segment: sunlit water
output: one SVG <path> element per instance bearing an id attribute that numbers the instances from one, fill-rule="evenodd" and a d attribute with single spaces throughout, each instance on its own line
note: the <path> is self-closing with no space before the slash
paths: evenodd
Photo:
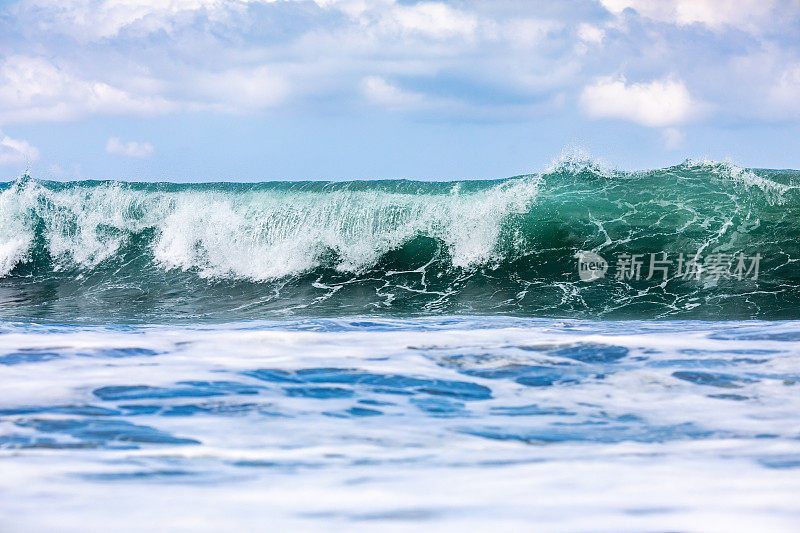
<path id="1" fill-rule="evenodd" d="M 800 322 L 595 322 L 543 319 L 440 317 L 425 319 L 368 319 L 247 322 L 208 326 L 72 326 L 0 325 L 0 526 L 3 532 L 54 531 L 409 531 L 418 529 L 449 531 L 798 531 L 800 514 Z"/>

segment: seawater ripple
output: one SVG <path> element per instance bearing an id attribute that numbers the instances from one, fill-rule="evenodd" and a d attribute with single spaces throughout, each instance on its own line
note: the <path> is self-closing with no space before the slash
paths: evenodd
<path id="1" fill-rule="evenodd" d="M 279 530 L 365 530 L 426 527 L 444 531 L 485 531 L 487 527 L 526 529 L 532 524 L 553 531 L 638 531 L 654 528 L 678 531 L 792 530 L 799 520 L 800 460 L 800 322 L 597 321 L 449 316 L 405 319 L 366 317 L 221 324 L 83 326 L 7 323 L 0 326 L 0 492 L 13 496 L 0 498 L 1 530 L 97 531 L 121 516 L 136 516 L 136 520 L 116 522 L 121 531 L 259 529 L 266 524 Z"/>
<path id="2" fill-rule="evenodd" d="M 538 174 L 493 181 L 425 182 L 406 181 L 237 183 L 194 184 L 97 182 L 54 183 L 25 178 L 0 186 L 0 318 L 8 320 L 81 323 L 218 322 L 272 318 L 477 314 L 617 319 L 634 318 L 714 319 L 792 319 L 800 311 L 799 172 L 751 170 L 724 163 L 688 161 L 675 167 L 639 172 L 609 171 L 589 162 L 569 161 Z M 621 254 L 718 254 L 762 256 L 758 279 L 718 279 L 618 280 L 612 276 L 588 284 L 579 279 L 575 254 L 588 250 L 612 261 Z"/>

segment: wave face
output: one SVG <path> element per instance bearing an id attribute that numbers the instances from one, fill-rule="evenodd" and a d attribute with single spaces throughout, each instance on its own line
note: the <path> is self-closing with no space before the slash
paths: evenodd
<path id="1" fill-rule="evenodd" d="M 539 174 L 494 181 L 429 182 L 389 181 L 332 183 L 304 182 L 186 184 L 97 182 L 46 183 L 25 177 L 0 186 L 0 319 L 68 322 L 208 320 L 225 321 L 291 316 L 463 314 L 615 318 L 779 319 L 800 317 L 800 172 L 747 170 L 727 164 L 689 161 L 671 168 L 632 173 L 605 170 L 594 164 L 570 161 Z M 680 253 L 689 260 L 727 253 L 730 259 L 760 257 L 758 276 L 686 277 L 675 271 Z M 581 281 L 575 256 L 585 250 L 600 255 L 611 265 L 607 277 L 590 282 Z M 617 279 L 614 271 L 621 254 L 642 254 L 642 279 Z M 651 253 L 674 261 L 667 279 L 644 279 Z"/>

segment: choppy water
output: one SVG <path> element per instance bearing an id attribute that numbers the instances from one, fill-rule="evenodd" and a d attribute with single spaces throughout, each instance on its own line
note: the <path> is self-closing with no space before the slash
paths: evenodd
<path id="1" fill-rule="evenodd" d="M 495 181 L 435 183 L 400 181 L 333 183 L 195 184 L 51 183 L 25 177 L 0 186 L 0 531 L 307 531 L 394 530 L 481 531 L 797 531 L 800 527 L 800 337 L 800 172 L 743 169 L 728 164 L 688 162 L 671 168 L 633 173 L 608 171 L 590 163 L 566 162 L 544 173 Z M 577 260 L 607 270 L 604 278 L 584 280 Z M 626 272 L 622 258 L 640 257 L 642 265 Z"/>
<path id="2" fill-rule="evenodd" d="M 800 516 L 800 322 L 613 322 L 485 317 L 448 317 L 407 319 L 313 320 L 197 326 L 74 326 L 5 324 L 0 330 L 0 527 L 4 531 L 60 531 L 141 530 L 200 531 L 242 530 L 347 531 L 401 530 L 484 531 L 491 527 L 512 531 L 796 531 Z"/>

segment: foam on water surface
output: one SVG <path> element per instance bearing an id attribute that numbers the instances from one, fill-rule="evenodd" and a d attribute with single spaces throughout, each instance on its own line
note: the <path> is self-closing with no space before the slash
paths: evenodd
<path id="1" fill-rule="evenodd" d="M 800 325 L 796 322 L 606 322 L 449 316 L 419 319 L 366 318 L 176 326 L 79 326 L 8 324 L 0 325 L 0 494 L 0 529 L 82 531 L 150 529 L 180 531 L 274 528 L 309 531 L 433 529 L 447 531 L 485 531 L 489 526 L 513 530 L 584 531 L 792 531 L 799 522 L 800 412 Z"/>
<path id="2" fill-rule="evenodd" d="M 86 182 L 56 183 L 23 178 L 0 188 L 0 531 L 123 531 L 329 530 L 554 531 L 795 531 L 800 520 L 800 425 L 800 322 L 800 304 L 798 172 L 741 169 L 726 163 L 695 161 L 644 172 L 620 172 L 573 157 L 540 174 L 491 181 L 208 184 Z M 577 257 L 612 260 L 622 254 L 761 256 L 759 276 L 733 278 L 581 279 Z"/>

